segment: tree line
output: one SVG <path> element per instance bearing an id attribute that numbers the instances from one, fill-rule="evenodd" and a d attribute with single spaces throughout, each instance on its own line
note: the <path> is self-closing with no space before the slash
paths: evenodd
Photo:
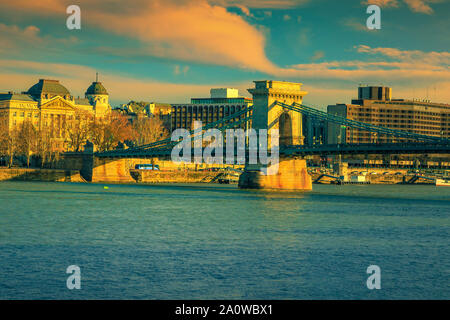
<path id="1" fill-rule="evenodd" d="M 29 167 L 31 157 L 38 157 L 42 167 L 49 166 L 60 158 L 60 154 L 67 151 L 80 152 L 88 140 L 92 142 L 99 152 L 115 149 L 120 142 L 130 146 L 138 146 L 154 142 L 169 136 L 169 132 L 164 123 L 158 116 L 138 117 L 130 122 L 126 116 L 114 111 L 102 119 L 94 118 L 88 111 L 77 110 L 74 115 L 55 119 L 47 125 L 36 126 L 28 119 L 8 130 L 7 118 L 0 119 L 0 156 L 4 158 L 9 166 L 13 166 L 14 158 L 21 157 L 26 160 L 26 166 Z"/>

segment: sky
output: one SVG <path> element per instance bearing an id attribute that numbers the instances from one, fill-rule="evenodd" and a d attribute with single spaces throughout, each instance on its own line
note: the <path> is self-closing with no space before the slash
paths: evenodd
<path id="1" fill-rule="evenodd" d="M 211 87 L 237 87 L 241 95 L 250 96 L 246 89 L 253 87 L 253 80 L 282 80 L 303 83 L 303 89 L 308 91 L 303 103 L 323 109 L 329 104 L 348 103 L 357 96 L 357 88 L 360 84 L 389 86 L 393 88 L 393 98 L 426 99 L 436 102 L 450 103 L 450 18 L 450 0 L 181 0 L 78 0 L 0 0 L 0 92 L 11 91 L 22 92 L 42 78 L 59 80 L 75 96 L 82 96 L 98 72 L 99 78 L 110 94 L 110 103 L 114 106 L 134 100 L 180 103 L 189 102 L 191 97 L 208 97 Z M 365 11 L 370 3 L 381 7 L 381 29 L 369 30 L 365 22 L 370 15 Z M 70 15 L 66 11 L 69 5 L 79 5 L 81 12 L 81 29 L 68 30 L 66 21 Z"/>

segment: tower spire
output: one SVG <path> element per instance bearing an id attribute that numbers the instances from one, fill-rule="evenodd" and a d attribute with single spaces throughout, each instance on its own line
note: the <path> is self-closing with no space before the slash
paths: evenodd
<path id="1" fill-rule="evenodd" d="M 98 72 L 96 72 L 96 82 L 98 82 Z"/>

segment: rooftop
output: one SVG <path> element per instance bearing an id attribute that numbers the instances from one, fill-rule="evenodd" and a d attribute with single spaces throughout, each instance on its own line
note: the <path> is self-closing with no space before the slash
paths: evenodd
<path id="1" fill-rule="evenodd" d="M 102 84 L 101 82 L 93 82 L 89 87 L 86 92 L 85 94 L 88 95 L 88 94 L 101 95 L 108 95 L 108 93 L 105 88 Z"/>
<path id="2" fill-rule="evenodd" d="M 35 101 L 30 95 L 23 93 L 7 92 L 9 93 L 0 93 L 0 100 L 12 100 L 25 101 L 34 102 Z"/>
<path id="3" fill-rule="evenodd" d="M 35 96 L 39 96 L 44 93 L 46 94 L 59 95 L 61 96 L 70 95 L 70 92 L 64 86 L 59 83 L 59 80 L 40 79 L 38 83 L 34 84 L 27 92 L 28 93 Z"/>

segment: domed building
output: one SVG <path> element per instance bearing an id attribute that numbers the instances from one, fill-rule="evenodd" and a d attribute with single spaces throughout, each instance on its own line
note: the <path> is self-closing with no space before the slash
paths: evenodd
<path id="1" fill-rule="evenodd" d="M 92 83 L 86 91 L 85 98 L 74 98 L 70 91 L 57 80 L 41 79 L 38 82 L 22 93 L 15 93 L 11 91 L 7 93 L 0 93 L 0 121 L 6 121 L 9 130 L 20 125 L 26 120 L 30 121 L 38 130 L 45 128 L 50 128 L 57 136 L 61 134 L 63 126 L 69 120 L 74 119 L 77 112 L 86 112 L 97 118 L 104 118 L 111 110 L 109 103 L 109 96 L 104 86 L 98 81 Z"/>
<path id="2" fill-rule="evenodd" d="M 110 111 L 109 99 L 109 95 L 107 91 L 101 82 L 96 81 L 91 84 L 86 91 L 85 94 L 86 99 L 88 99 L 90 104 L 95 107 L 95 114 L 103 114 Z"/>

